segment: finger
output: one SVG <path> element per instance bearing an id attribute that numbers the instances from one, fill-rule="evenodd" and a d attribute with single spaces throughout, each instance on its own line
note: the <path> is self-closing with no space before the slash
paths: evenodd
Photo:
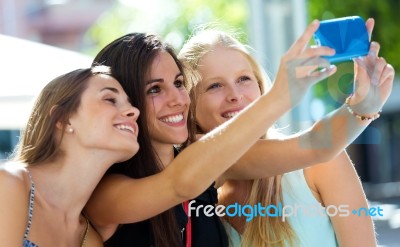
<path id="1" fill-rule="evenodd" d="M 320 57 L 314 57 L 309 59 L 308 59 L 303 62 L 302 66 L 316 66 L 316 68 L 327 68 L 331 65 L 329 61 L 327 59 Z"/>
<path id="2" fill-rule="evenodd" d="M 334 65 L 330 65 L 329 67 L 318 71 L 314 71 L 314 72 L 310 74 L 309 78 L 313 78 L 311 79 L 315 82 L 312 83 L 320 82 L 319 81 L 323 80 L 332 75 L 337 71 L 337 67 Z"/>
<path id="3" fill-rule="evenodd" d="M 373 57 L 371 62 L 371 58 L 366 60 L 366 57 L 354 59 L 354 60 L 357 65 L 356 68 L 356 77 L 361 81 L 367 83 L 368 80 L 370 84 L 374 86 L 379 86 L 382 81 L 381 79 L 383 70 L 384 70 L 387 64 L 385 60 L 386 59 Z"/>
<path id="4" fill-rule="evenodd" d="M 373 73 L 371 77 L 371 84 L 378 86 L 383 82 L 382 78 L 383 74 L 383 72 L 387 64 L 384 58 L 378 58 L 375 65 L 374 64 L 374 69 Z"/>
<path id="5" fill-rule="evenodd" d="M 292 59 L 286 62 L 286 67 L 288 71 L 295 72 L 296 74 L 296 78 L 299 78 L 307 76 L 312 72 L 315 70 L 324 68 L 328 68 L 330 66 L 330 62 L 328 60 L 321 57 L 301 58 L 297 58 L 293 59 Z"/>
<path id="6" fill-rule="evenodd" d="M 366 26 L 369 38 L 369 41 L 371 41 L 372 33 L 374 28 L 375 22 L 373 18 L 368 18 L 366 22 Z"/>
<path id="7" fill-rule="evenodd" d="M 376 63 L 375 68 L 374 74 L 372 78 L 376 80 L 377 81 L 374 81 L 377 86 L 381 85 L 382 84 L 384 80 L 383 79 L 384 74 L 383 73 L 385 69 L 387 64 L 385 59 L 383 58 L 378 58 Z M 373 81 L 370 82 L 373 83 Z M 375 77 L 377 78 L 374 78 Z"/>
<path id="8" fill-rule="evenodd" d="M 375 57 L 377 57 L 379 53 L 380 48 L 380 44 L 377 42 L 373 41 L 372 43 L 371 41 L 370 48 L 368 55 L 368 56 Z"/>
<path id="9" fill-rule="evenodd" d="M 312 57 L 331 56 L 335 54 L 335 50 L 329 47 L 325 46 L 319 46 L 317 47 L 311 47 L 305 50 L 299 57 L 307 58 Z"/>
<path id="10" fill-rule="evenodd" d="M 381 80 L 382 81 L 380 85 L 381 86 L 389 82 L 394 80 L 395 72 L 395 71 L 391 64 L 386 64 L 386 65 L 382 73 Z"/>
<path id="11" fill-rule="evenodd" d="M 294 55 L 301 53 L 308 44 L 313 35 L 318 28 L 319 26 L 319 22 L 318 20 L 314 20 L 306 29 L 302 35 L 296 40 L 290 48 L 288 52 L 289 54 Z"/>
<path id="12" fill-rule="evenodd" d="M 354 64 L 354 70 L 355 74 L 354 79 L 354 84 L 355 88 L 354 90 L 355 92 L 358 87 L 358 85 L 361 77 L 361 81 L 369 81 L 370 79 L 370 77 L 368 75 L 368 68 L 365 61 L 365 57 L 359 57 L 354 59 L 353 58 Z M 364 84 L 368 84 L 370 83 L 366 83 Z"/>

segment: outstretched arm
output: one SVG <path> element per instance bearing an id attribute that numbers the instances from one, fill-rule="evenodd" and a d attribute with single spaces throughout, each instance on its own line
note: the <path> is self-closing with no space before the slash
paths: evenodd
<path id="1" fill-rule="evenodd" d="M 368 56 L 355 60 L 355 88 L 353 96 L 349 99 L 349 106 L 344 105 L 315 124 L 311 128 L 300 134 L 283 139 L 259 140 L 233 167 L 229 169 L 225 176 L 231 179 L 248 179 L 266 177 L 302 168 L 332 159 L 356 138 L 367 127 L 371 120 L 360 120 L 350 113 L 348 107 L 354 112 L 367 117 L 371 117 L 378 113 L 386 101 L 391 92 L 394 76 L 394 68 L 382 58 L 378 57 L 380 47 L 378 43 L 372 42 Z M 368 30 L 372 30 L 373 26 L 373 21 L 371 18 L 367 23 Z"/>
<path id="2" fill-rule="evenodd" d="M 105 240 L 112 234 L 118 224 L 138 222 L 154 216 L 184 201 L 195 197 L 200 194 L 245 153 L 264 133 L 267 128 L 280 116 L 290 108 L 288 87 L 279 82 L 270 93 L 262 96 L 233 118 L 204 136 L 199 140 L 185 149 L 159 174 L 140 179 L 134 179 L 119 175 L 106 176 L 99 184 L 88 203 L 86 209 L 90 218 Z M 334 70 L 327 70 L 317 73 L 308 79 L 299 79 L 299 85 L 298 95 L 300 99 L 311 85 L 332 74 Z M 328 48 L 320 48 L 312 51 L 318 54 L 314 61 L 319 66 L 325 66 L 329 63 L 324 59 L 319 58 L 319 56 L 332 54 L 332 50 Z M 315 21 L 308 29 L 306 41 L 302 40 L 296 48 L 301 53 L 305 45 L 318 27 L 319 23 Z M 268 107 L 275 104 L 277 107 Z"/>

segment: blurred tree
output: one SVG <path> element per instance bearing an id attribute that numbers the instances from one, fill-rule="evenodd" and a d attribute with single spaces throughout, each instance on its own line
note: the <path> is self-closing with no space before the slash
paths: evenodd
<path id="1" fill-rule="evenodd" d="M 114 39 L 130 32 L 153 32 L 160 35 L 178 50 L 193 31 L 199 26 L 212 23 L 225 26 L 239 32 L 241 41 L 248 42 L 246 37 L 248 9 L 246 0 L 222 0 L 218 1 L 210 0 L 146 0 L 142 1 L 128 0 L 120 0 L 115 2 L 114 6 L 102 16 L 86 35 L 86 43 L 89 44 L 86 53 L 94 55 L 103 47 Z M 358 15 L 364 18 L 373 17 L 377 21 L 372 38 L 382 44 L 381 54 L 396 68 L 400 68 L 400 58 L 396 56 L 400 51 L 400 25 L 395 25 L 400 22 L 400 16 L 396 12 L 400 7 L 400 1 L 396 0 L 377 1 L 371 0 L 328 0 L 324 1 L 314 0 L 308 0 L 309 21 L 316 18 L 321 20 L 347 16 Z M 338 73 L 314 87 L 316 96 L 327 100 L 327 111 L 336 108 L 338 104 L 342 104 L 345 96 L 351 91 L 352 83 L 352 62 L 345 62 L 338 65 Z"/>
<path id="2" fill-rule="evenodd" d="M 113 40 L 125 34 L 132 32 L 151 32 L 156 33 L 163 37 L 179 51 L 183 43 L 189 36 L 196 27 L 208 23 L 216 23 L 227 26 L 236 30 L 245 30 L 247 13 L 246 9 L 246 0 L 225 0 L 221 1 L 205 0 L 194 0 L 190 1 L 182 0 L 149 0 L 139 1 L 121 0 L 116 2 L 114 6 L 101 17 L 95 26 L 90 29 L 86 36 L 86 43 L 90 44 L 86 52 L 93 55 L 97 53 L 100 49 Z"/>

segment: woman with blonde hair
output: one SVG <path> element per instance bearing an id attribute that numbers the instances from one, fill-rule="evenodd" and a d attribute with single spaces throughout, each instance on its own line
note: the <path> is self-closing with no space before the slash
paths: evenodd
<path id="1" fill-rule="evenodd" d="M 227 180 L 219 190 L 219 203 L 227 207 L 234 205 L 257 205 L 275 209 L 289 207 L 302 206 L 295 215 L 278 215 L 278 212 L 264 211 L 264 215 L 247 218 L 243 216 L 225 217 L 225 226 L 234 246 L 322 246 L 365 246 L 376 246 L 376 241 L 371 217 L 359 217 L 348 212 L 352 209 L 368 207 L 361 185 L 353 166 L 345 151 L 336 157 L 326 155 L 331 147 L 337 145 L 338 141 L 335 137 L 340 132 L 350 134 L 344 138 L 339 138 L 339 142 L 345 140 L 348 144 L 356 137 L 349 130 L 368 124 L 379 116 L 379 112 L 390 94 L 394 77 L 394 70 L 383 58 L 377 57 L 380 45 L 372 41 L 369 55 L 355 61 L 355 92 L 346 99 L 346 103 L 326 119 L 318 122 L 307 131 L 287 137 L 276 137 L 270 130 L 267 139 L 259 140 L 230 170 L 247 165 L 249 170 L 242 175 L 251 180 Z M 263 94 L 263 84 L 268 81 L 261 69 L 244 45 L 227 33 L 213 30 L 205 30 L 190 38 L 184 46 L 178 56 L 190 73 L 192 105 L 198 129 L 203 135 L 233 117 Z M 281 60 L 280 72 L 286 67 L 288 79 L 298 79 L 309 74 L 310 67 L 296 71 L 289 68 L 294 64 L 302 63 L 302 59 L 294 60 L 297 49 L 290 49 Z M 345 204 L 349 207 L 345 217 L 324 214 L 311 217 L 300 210 L 310 206 L 318 213 L 333 207 L 339 207 Z M 315 163 L 315 156 L 326 162 L 312 167 L 305 168 Z M 369 32 L 373 30 L 373 20 L 369 19 L 366 24 Z M 300 170 L 280 175 L 281 172 L 290 171 L 295 167 Z M 292 99 L 296 102 L 294 89 Z M 311 71 L 318 68 L 311 65 Z M 246 215 L 252 212 L 241 212 Z"/>

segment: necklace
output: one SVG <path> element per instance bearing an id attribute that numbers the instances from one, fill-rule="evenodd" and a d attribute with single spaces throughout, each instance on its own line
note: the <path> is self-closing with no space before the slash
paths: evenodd
<path id="1" fill-rule="evenodd" d="M 89 221 L 84 215 L 84 217 L 86 221 L 86 229 L 81 243 L 81 247 L 84 247 L 86 242 L 86 240 L 89 230 Z"/>

